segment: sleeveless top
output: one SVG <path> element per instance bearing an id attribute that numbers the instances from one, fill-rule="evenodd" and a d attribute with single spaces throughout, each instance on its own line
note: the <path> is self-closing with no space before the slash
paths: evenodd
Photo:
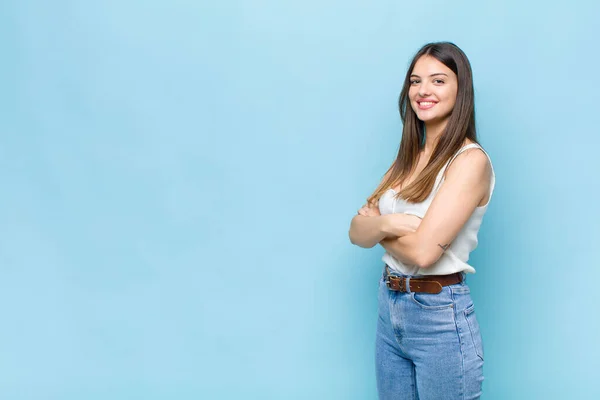
<path id="1" fill-rule="evenodd" d="M 445 275 L 457 272 L 475 273 L 475 269 L 467 263 L 470 254 L 476 247 L 478 243 L 477 235 L 484 215 L 491 199 L 495 183 L 495 175 L 492 167 L 492 173 L 490 185 L 489 200 L 484 206 L 478 206 L 450 245 L 436 262 L 427 268 L 420 268 L 415 265 L 405 265 L 387 252 L 383 256 L 382 260 L 393 270 L 401 274 L 410 275 Z M 451 162 L 463 151 L 473 148 L 479 148 L 487 155 L 491 167 L 491 160 L 488 154 L 477 143 L 472 143 L 461 148 L 440 170 L 431 193 L 422 203 L 410 203 L 403 199 L 394 199 L 396 193 L 393 189 L 389 189 L 379 198 L 379 208 L 381 215 L 396 213 L 404 213 L 423 218 L 444 179 L 443 174 Z"/>

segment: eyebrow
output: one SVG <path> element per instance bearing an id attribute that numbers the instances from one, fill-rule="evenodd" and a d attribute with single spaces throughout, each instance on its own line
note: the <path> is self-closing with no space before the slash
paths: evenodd
<path id="1" fill-rule="evenodd" d="M 443 75 L 448 76 L 447 74 L 443 73 L 433 73 L 435 74 L 431 74 L 430 77 L 432 77 L 438 75 Z M 411 77 L 416 77 L 420 78 L 420 76 L 415 74 L 411 74 Z"/>

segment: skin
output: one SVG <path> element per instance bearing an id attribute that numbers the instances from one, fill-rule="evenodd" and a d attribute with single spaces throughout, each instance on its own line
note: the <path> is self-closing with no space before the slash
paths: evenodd
<path id="1" fill-rule="evenodd" d="M 430 56 L 423 56 L 416 63 L 410 78 L 411 83 L 408 94 L 411 106 L 419 119 L 425 123 L 426 131 L 426 135 L 425 154 L 430 155 L 434 148 L 447 123 L 455 104 L 458 88 L 458 80 L 454 72 L 436 59 Z M 420 109 L 417 102 L 424 99 L 432 99 L 438 103 L 430 109 L 424 110 Z"/>
<path id="2" fill-rule="evenodd" d="M 381 216 L 376 205 L 364 205 L 352 220 L 350 238 L 358 236 L 355 232 L 369 224 L 369 240 L 365 240 L 362 244 L 369 244 L 375 240 L 402 263 L 427 268 L 436 262 L 456 236 L 477 207 L 485 205 L 489 199 L 489 191 L 491 179 L 491 166 L 486 155 L 480 149 L 468 149 L 455 158 L 446 171 L 446 177 L 443 183 L 422 220 L 405 214 L 393 214 Z M 411 86 L 409 90 L 410 104 L 420 120 L 424 121 L 427 133 L 425 148 L 420 154 L 415 170 L 396 191 L 413 181 L 426 165 L 435 146 L 447 123 L 456 101 L 458 83 L 456 75 L 442 63 L 430 56 L 423 56 L 417 62 L 411 74 Z M 420 110 L 418 102 L 423 99 L 432 99 L 438 103 L 428 110 Z M 467 139 L 463 145 L 471 143 Z"/>
<path id="3" fill-rule="evenodd" d="M 376 205 L 367 211 L 363 212 L 359 211 L 359 215 L 356 215 L 352 220 L 349 232 L 349 236 L 352 243 L 364 248 L 370 248 L 376 245 L 386 238 L 396 238 L 413 231 L 417 230 L 419 218 L 399 213 L 380 216 Z M 370 213 L 367 216 L 366 212 Z"/>

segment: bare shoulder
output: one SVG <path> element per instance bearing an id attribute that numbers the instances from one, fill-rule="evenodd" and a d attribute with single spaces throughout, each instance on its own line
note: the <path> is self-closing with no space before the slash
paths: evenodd
<path id="1" fill-rule="evenodd" d="M 483 181 L 487 181 L 491 173 L 491 166 L 489 158 L 483 150 L 479 148 L 472 148 L 464 151 L 457 156 L 448 167 L 446 175 L 447 179 L 454 179 L 460 177 L 466 178 L 470 180 Z"/>

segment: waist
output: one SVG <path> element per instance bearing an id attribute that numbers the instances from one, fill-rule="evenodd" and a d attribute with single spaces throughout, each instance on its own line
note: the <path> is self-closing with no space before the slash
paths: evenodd
<path id="1" fill-rule="evenodd" d="M 462 272 L 457 272 L 446 275 L 408 275 L 400 274 L 394 271 L 386 264 L 385 266 L 383 278 L 387 287 L 391 290 L 405 292 L 416 292 L 437 293 L 441 292 L 443 286 L 453 285 L 463 281 L 464 277 Z"/>
<path id="2" fill-rule="evenodd" d="M 476 272 L 474 268 L 466 262 L 456 256 L 451 249 L 447 249 L 434 264 L 426 268 L 420 268 L 417 266 L 404 264 L 398 260 L 389 253 L 385 252 L 381 260 L 390 267 L 393 272 L 402 275 L 418 276 L 441 275 L 451 274 L 457 272 L 472 273 Z"/>

